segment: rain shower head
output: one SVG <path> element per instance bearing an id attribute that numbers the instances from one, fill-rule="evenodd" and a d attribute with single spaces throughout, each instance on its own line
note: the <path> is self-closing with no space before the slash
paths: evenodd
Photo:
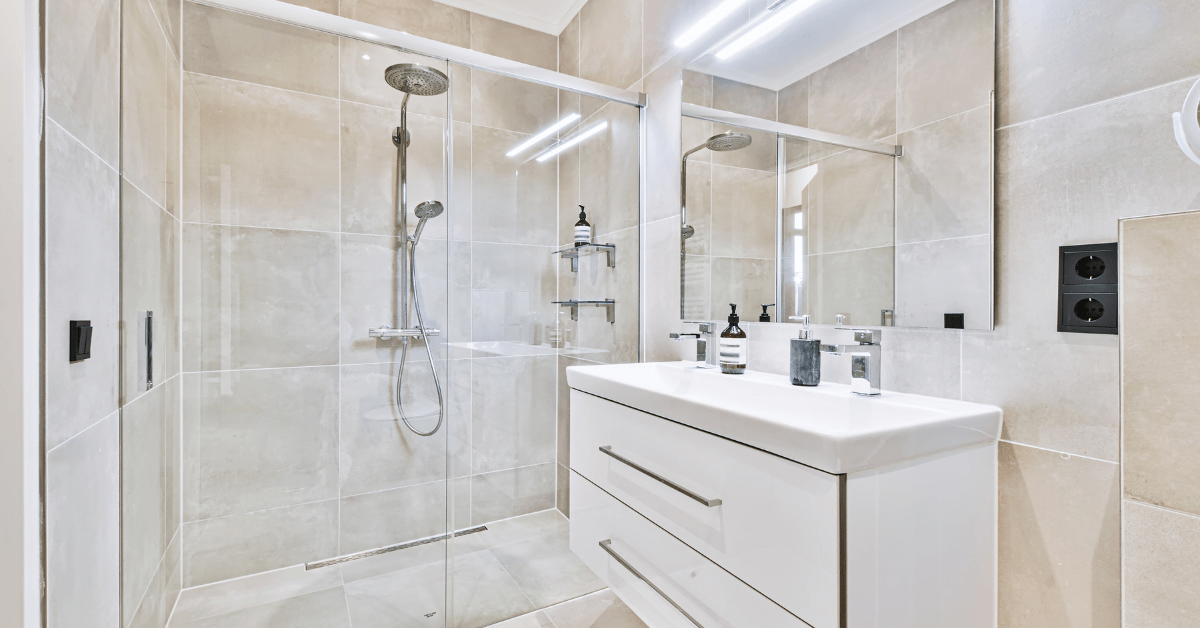
<path id="1" fill-rule="evenodd" d="M 421 96 L 435 96 L 443 93 L 449 88 L 449 79 L 445 74 L 435 69 L 419 64 L 406 63 L 393 65 L 387 68 L 385 72 L 385 80 L 389 85 L 398 90 L 409 94 Z"/>
<path id="2" fill-rule="evenodd" d="M 719 152 L 733 151 L 745 148 L 752 143 L 752 137 L 745 133 L 732 131 L 728 131 L 723 133 L 712 136 L 705 142 L 705 147 L 712 151 Z"/>

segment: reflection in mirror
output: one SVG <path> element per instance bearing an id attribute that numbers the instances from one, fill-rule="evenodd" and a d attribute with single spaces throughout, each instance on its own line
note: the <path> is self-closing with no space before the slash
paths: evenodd
<path id="1" fill-rule="evenodd" d="M 717 53 L 740 35 L 736 33 L 684 72 L 683 102 L 718 112 L 685 107 L 681 143 L 684 153 L 704 144 L 711 136 L 731 130 L 750 135 L 751 145 L 734 152 L 695 151 L 686 161 L 686 211 L 693 236 L 683 240 L 682 315 L 686 318 L 716 318 L 734 301 L 746 312 L 760 312 L 759 304 L 778 303 L 771 320 L 787 322 L 807 313 L 817 324 L 884 325 L 943 328 L 960 313 L 967 329 L 992 328 L 992 176 L 994 0 L 846 0 L 816 3 L 762 41 L 724 59 Z M 871 143 L 904 147 L 900 157 L 862 150 Z M 710 120 L 735 120 L 739 129 Z"/>

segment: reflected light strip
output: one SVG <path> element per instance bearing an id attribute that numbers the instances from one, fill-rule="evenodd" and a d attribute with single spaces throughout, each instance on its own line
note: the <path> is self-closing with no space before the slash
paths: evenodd
<path id="1" fill-rule="evenodd" d="M 681 48 L 692 43 L 715 26 L 719 22 L 728 16 L 736 9 L 745 4 L 746 0 L 725 0 L 686 31 L 673 43 Z"/>
<path id="2" fill-rule="evenodd" d="M 543 162 L 565 150 L 575 145 L 607 128 L 609 122 L 605 121 L 594 126 L 570 139 L 559 144 L 551 149 L 547 152 L 537 157 L 537 162 Z"/>
<path id="3" fill-rule="evenodd" d="M 781 28 L 784 24 L 818 2 L 818 0 L 794 0 L 786 5 L 776 13 L 737 38 L 717 52 L 715 56 L 720 59 L 727 59 Z"/>
<path id="4" fill-rule="evenodd" d="M 524 151 L 543 139 L 581 117 L 578 113 L 573 113 L 535 135 L 506 154 L 507 157 L 512 157 Z"/>

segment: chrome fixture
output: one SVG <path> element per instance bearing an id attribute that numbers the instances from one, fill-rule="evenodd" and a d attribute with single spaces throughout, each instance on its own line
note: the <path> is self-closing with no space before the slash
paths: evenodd
<path id="1" fill-rule="evenodd" d="M 599 542 L 600 548 L 629 571 L 632 574 L 647 585 L 694 625 L 698 628 L 705 628 L 697 620 L 668 596 L 656 585 L 633 566 L 623 557 L 614 551 L 611 547 L 612 543 L 612 539 L 606 539 Z"/>
<path id="2" fill-rule="evenodd" d="M 593 243 L 569 246 L 568 247 L 554 252 L 553 254 L 562 256 L 563 258 L 571 260 L 571 272 L 578 272 L 579 258 L 580 253 L 589 249 L 606 252 L 607 256 L 607 266 L 614 269 L 616 265 L 616 249 L 615 244 L 609 243 L 605 244 Z"/>
<path id="3" fill-rule="evenodd" d="M 306 571 L 347 562 L 354 560 L 378 555 L 458 537 L 489 530 L 485 525 L 458 530 L 452 533 L 445 533 L 421 538 L 413 540 L 340 556 L 320 561 L 305 564 Z"/>
<path id="4" fill-rule="evenodd" d="M 1177 143 L 1186 156 L 1196 163 L 1200 165 L 1200 112 L 1200 81 L 1197 81 L 1192 87 L 1186 97 L 1181 111 L 1172 114 L 1174 132 Z"/>
<path id="5" fill-rule="evenodd" d="M 613 451 L 611 445 L 599 446 L 599 451 L 665 485 L 690 498 L 708 507 L 715 507 L 720 505 L 724 502 L 718 498 L 706 498 L 697 493 L 646 468 Z"/>
<path id="6" fill-rule="evenodd" d="M 679 341 L 696 338 L 696 356 L 695 360 L 697 368 L 704 368 L 709 369 L 718 367 L 719 350 L 717 349 L 716 332 L 716 323 L 710 322 L 684 321 L 686 323 L 695 323 L 699 325 L 697 333 L 671 333 L 670 338 Z"/>
<path id="7" fill-rule="evenodd" d="M 851 357 L 851 391 L 856 394 L 866 396 L 880 396 L 881 347 L 880 342 L 881 334 L 880 330 L 852 330 L 854 339 L 859 344 L 851 345 L 821 345 L 821 352 L 833 355 L 847 355 Z"/>
<path id="8" fill-rule="evenodd" d="M 606 307 L 607 322 L 611 323 L 615 323 L 615 300 L 611 299 L 605 299 L 603 300 L 574 300 L 552 301 L 552 304 L 557 304 L 571 309 L 571 317 L 573 321 L 577 321 L 579 314 L 579 307 L 584 305 L 602 307 Z"/>
<path id="9" fill-rule="evenodd" d="M 686 259 L 686 240 L 694 236 L 695 230 L 687 221 L 687 192 L 686 188 L 687 168 L 687 160 L 690 155 L 705 148 L 715 152 L 735 151 L 748 147 L 752 142 L 752 137 L 748 134 L 730 130 L 711 137 L 703 144 L 685 152 L 682 157 L 681 164 L 681 231 L 680 250 L 681 268 Z M 684 281 L 681 281 L 680 288 L 681 316 L 686 306 Z"/>
<path id="10" fill-rule="evenodd" d="M 415 261 L 415 250 L 427 221 L 442 214 L 445 208 L 437 200 L 421 202 L 414 210 L 419 222 L 413 234 L 409 236 L 407 225 L 407 150 L 413 138 L 407 127 L 407 105 L 411 95 L 434 96 L 444 93 L 449 87 L 449 79 L 444 73 L 420 64 L 405 63 L 389 66 L 385 72 L 385 80 L 390 86 L 404 93 L 401 108 L 401 125 L 393 131 L 392 140 L 398 151 L 396 210 L 400 237 L 398 294 L 399 328 L 385 326 L 368 330 L 370 337 L 378 339 L 400 338 L 402 344 L 395 385 L 395 401 L 401 419 L 408 428 L 418 435 L 428 436 L 437 432 L 444 419 L 444 397 L 428 337 L 438 335 L 440 331 L 425 327 L 423 317 Z M 423 340 L 438 399 L 438 421 L 432 430 L 423 432 L 414 427 L 405 413 L 402 390 L 410 340 L 418 337 Z M 415 311 L 418 326 L 410 328 L 410 310 Z"/>

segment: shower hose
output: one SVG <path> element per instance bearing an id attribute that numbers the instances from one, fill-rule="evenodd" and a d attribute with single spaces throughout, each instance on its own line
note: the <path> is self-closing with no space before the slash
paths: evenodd
<path id="1" fill-rule="evenodd" d="M 408 258 L 409 284 L 412 288 L 413 303 L 417 320 L 417 326 L 421 333 L 433 378 L 438 399 L 438 422 L 429 432 L 422 432 L 411 424 L 405 413 L 402 391 L 410 337 L 402 337 L 402 347 L 395 389 L 395 399 L 401 419 L 408 428 L 416 434 L 422 436 L 430 436 L 437 432 L 443 422 L 444 410 L 443 394 L 425 325 L 421 308 L 420 292 L 415 265 L 415 250 L 417 242 L 415 241 L 408 247 Z"/>

